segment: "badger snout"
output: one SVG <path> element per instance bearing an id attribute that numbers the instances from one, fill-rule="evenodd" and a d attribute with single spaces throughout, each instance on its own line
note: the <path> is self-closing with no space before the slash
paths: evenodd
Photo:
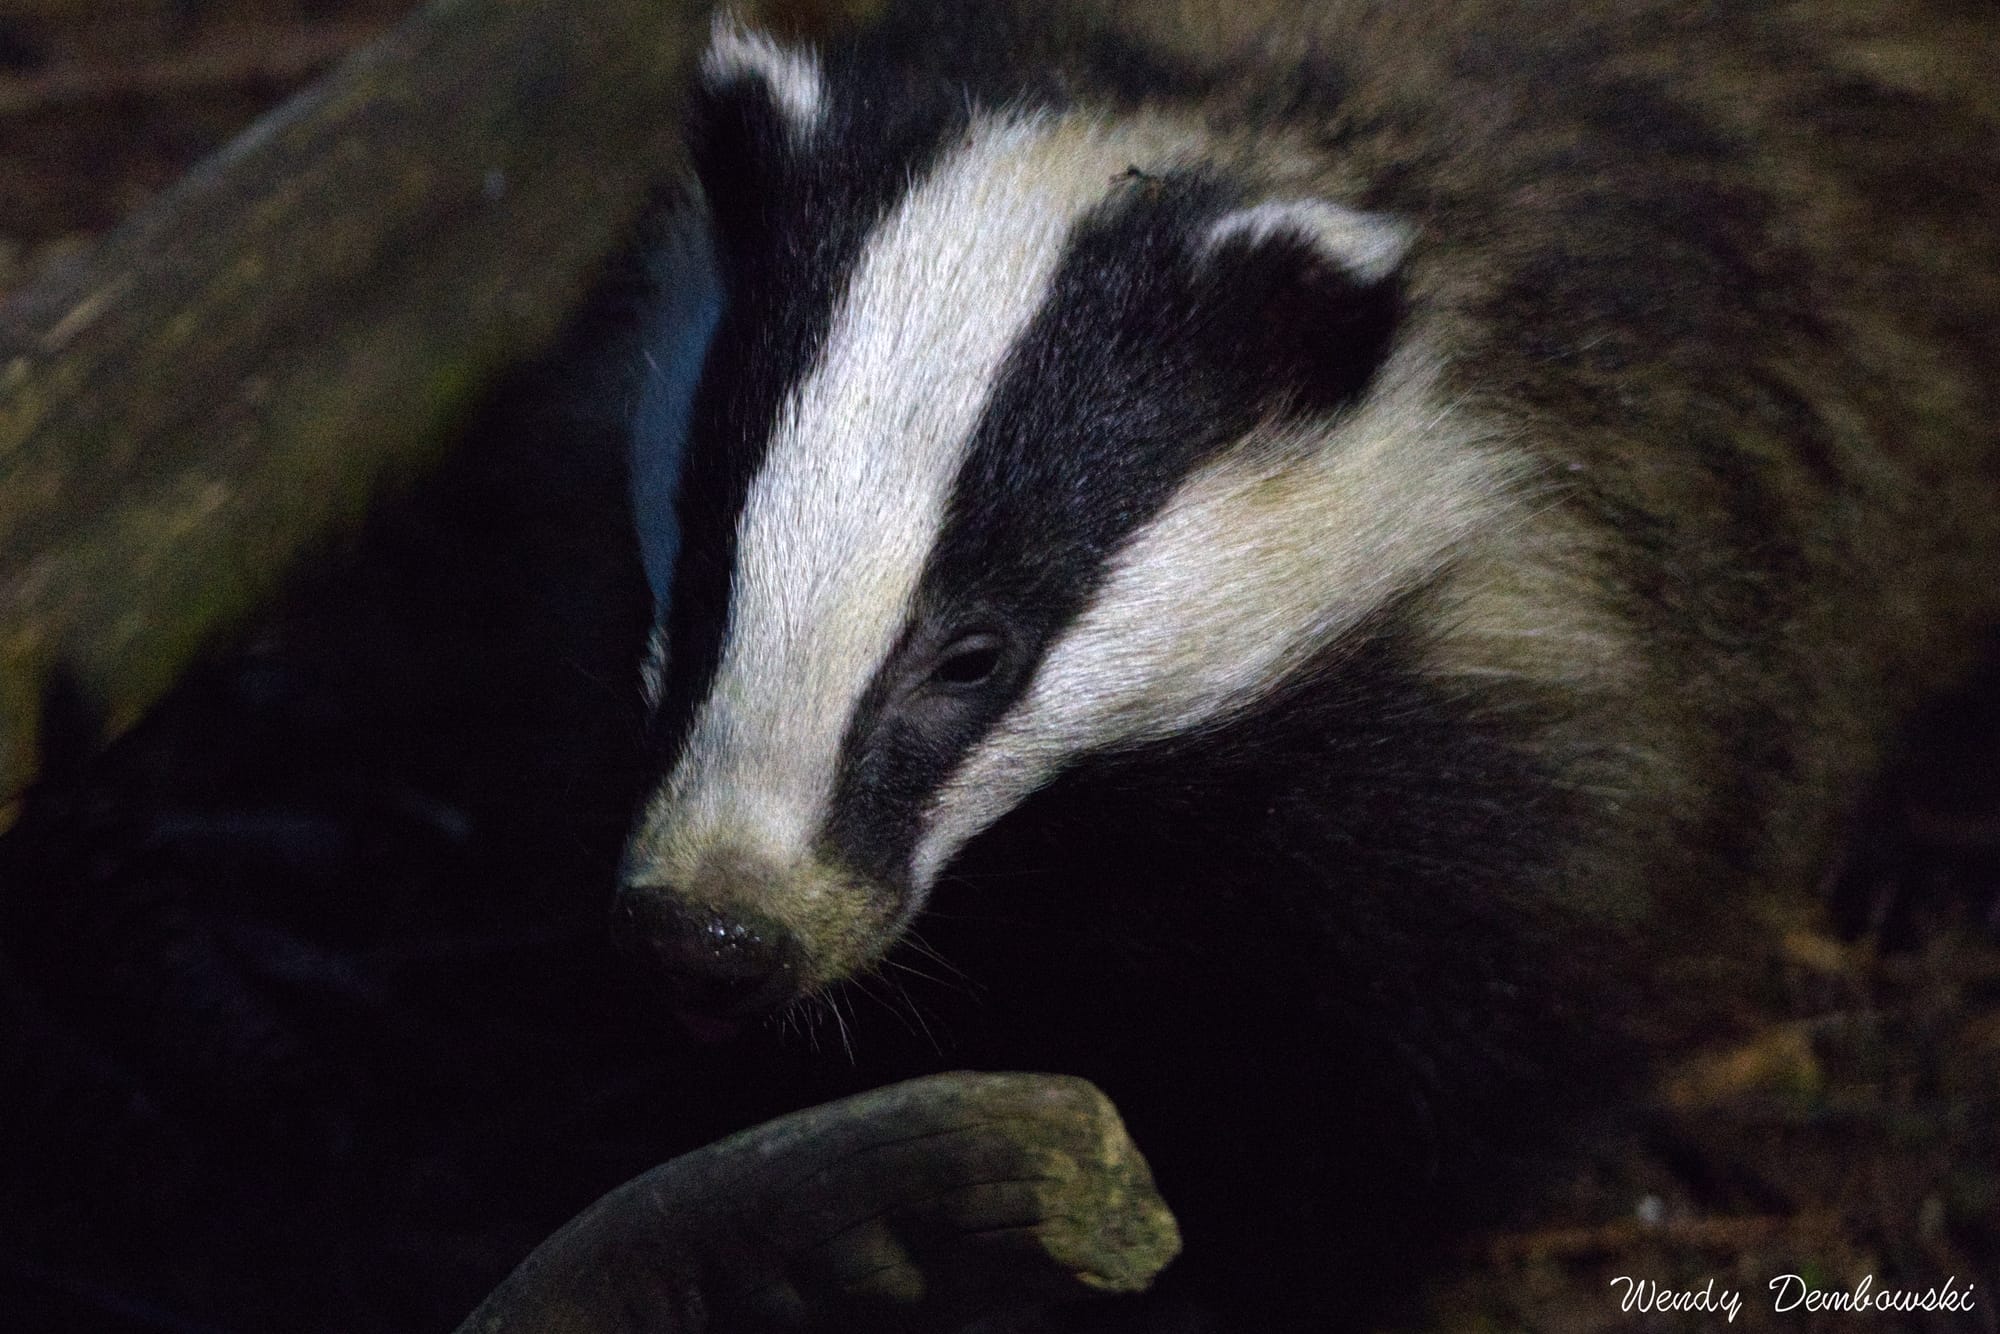
<path id="1" fill-rule="evenodd" d="M 739 1021 L 758 1017 L 866 971 L 895 943 L 902 899 L 894 890 L 822 856 L 759 847 L 742 838 L 714 837 L 664 821 L 644 826 L 628 848 L 613 926 L 621 947 L 649 973 L 685 1026 L 719 1035 L 721 1028 L 689 1021 Z"/>
<path id="2" fill-rule="evenodd" d="M 720 909 L 693 902 L 669 885 L 629 883 L 620 894 L 614 926 L 621 946 L 658 979 L 675 1010 L 697 1017 L 719 1019 L 751 1018 L 781 1006 L 798 995 L 801 947 L 795 936 L 776 921 L 744 908 Z"/>

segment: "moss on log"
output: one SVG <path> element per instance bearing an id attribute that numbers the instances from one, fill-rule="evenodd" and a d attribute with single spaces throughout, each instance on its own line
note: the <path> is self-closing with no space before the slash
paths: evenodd
<path id="1" fill-rule="evenodd" d="M 1090 1083 L 1062 1076 L 958 1073 L 911 1081 L 766 1123 L 660 1167 L 605 1196 L 544 1243 L 461 1325 L 459 1334 L 736 1334 L 848 1330 L 937 1334 L 1093 1295 L 1142 1291 L 1180 1249 L 1177 1228 L 1110 1102 Z"/>
<path id="2" fill-rule="evenodd" d="M 385 479 L 412 472 L 440 452 L 468 407 L 503 368 L 541 349 L 570 312 L 675 156 L 675 104 L 682 76 L 707 35 L 698 0 L 438 0 L 257 125 L 84 257 L 22 290 L 0 312 L 0 820 L 37 771 L 43 701 L 58 680 L 76 693 L 102 741 L 130 726 L 216 636 L 237 627 L 274 592 L 297 556 L 355 520 Z"/>

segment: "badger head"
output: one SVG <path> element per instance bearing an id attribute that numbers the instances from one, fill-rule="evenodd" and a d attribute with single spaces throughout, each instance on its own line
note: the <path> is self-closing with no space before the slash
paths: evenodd
<path id="1" fill-rule="evenodd" d="M 1432 419 L 1424 354 L 1400 334 L 1406 227 L 1309 190 L 1294 165 L 1160 109 L 1082 106 L 1018 92 L 997 96 L 786 48 L 725 24 L 705 61 L 696 147 L 725 303 L 693 401 L 655 715 L 660 775 L 628 846 L 620 911 L 629 936 L 660 959 L 684 1009 L 718 1016 L 757 1013 L 871 968 L 893 946 L 963 846 L 1079 758 L 1210 727 L 1263 694 L 1362 615 L 1434 567 L 1477 510 L 1488 463 Z"/>

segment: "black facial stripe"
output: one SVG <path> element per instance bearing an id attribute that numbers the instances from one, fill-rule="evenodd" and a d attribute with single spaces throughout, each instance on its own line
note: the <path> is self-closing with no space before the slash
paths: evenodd
<path id="1" fill-rule="evenodd" d="M 759 82 L 744 77 L 707 92 L 693 114 L 696 167 L 711 202 L 725 303 L 695 398 L 679 501 L 681 545 L 668 620 L 670 653 L 662 706 L 653 726 L 658 763 L 671 763 L 721 662 L 740 514 L 769 447 L 771 427 L 787 394 L 811 370 L 826 340 L 835 306 L 870 234 L 899 198 L 920 181 L 966 119 L 965 103 L 937 84 L 928 97 L 871 98 L 864 83 L 827 77 L 824 116 L 809 142 L 798 145 Z"/>
<path id="2" fill-rule="evenodd" d="M 944 529 L 929 558 L 905 640 L 849 725 L 828 835 L 837 856 L 891 882 L 903 875 L 927 799 L 1024 689 L 1040 656 L 1087 604 L 1117 546 L 1160 511 L 1187 475 L 1269 416 L 1293 409 L 1327 412 L 1356 396 L 1387 352 L 1394 295 L 1363 289 L 1305 241 L 1286 238 L 1207 245 L 1208 230 L 1236 197 L 1222 182 L 1197 174 L 1134 176 L 1072 237 L 1043 307 L 1011 353 L 954 487 Z M 919 732 L 885 710 L 906 666 L 904 649 L 948 638 L 965 618 L 994 614 L 1027 644 L 1026 660 L 948 730 Z"/>
<path id="3" fill-rule="evenodd" d="M 1159 508 L 1185 470 L 1255 420 L 1246 403 L 1233 402 L 1189 334 L 1195 322 L 1186 239 L 1197 221 L 1216 212 L 1222 195 L 1214 184 L 1186 177 L 1168 182 L 1134 177 L 1117 200 L 1073 235 L 1044 304 L 1010 355 L 955 485 L 943 532 L 927 563 L 911 624 L 890 663 L 921 638 L 950 630 L 930 623 L 987 602 L 1007 608 L 1039 652 L 1085 603 L 1111 545 Z M 827 836 L 838 856 L 879 877 L 900 880 L 919 831 L 923 803 L 1025 687 L 1028 673 L 1018 673 L 1012 691 L 996 692 L 949 737 L 920 736 L 882 715 L 896 682 L 893 668 L 873 685 L 848 727 Z"/>
<path id="4" fill-rule="evenodd" d="M 1073 239 L 1046 304 L 1017 347 L 975 437 L 919 594 L 920 613 L 953 612 L 969 601 L 991 600 L 1035 624 L 1040 641 L 1047 643 L 1085 606 L 1115 548 L 1156 515 L 1187 476 L 1266 418 L 1296 412 L 1329 414 L 1356 398 L 1386 355 L 1396 298 L 1388 284 L 1366 289 L 1300 237 L 1207 242 L 1212 223 L 1237 200 L 1223 183 L 1196 174 L 1132 180 Z"/>
<path id="5" fill-rule="evenodd" d="M 1254 422 L 1255 404 L 1214 357 L 1189 237 L 1219 206 L 1219 187 L 1196 178 L 1134 179 L 1122 189 L 1123 198 L 1080 228 L 1055 276 L 1048 300 L 1011 356 L 954 489 L 947 525 L 924 578 L 925 602 L 948 605 L 969 595 L 1049 604 L 1081 602 L 1087 581 L 1117 540 L 1152 514 L 1189 468 Z"/>

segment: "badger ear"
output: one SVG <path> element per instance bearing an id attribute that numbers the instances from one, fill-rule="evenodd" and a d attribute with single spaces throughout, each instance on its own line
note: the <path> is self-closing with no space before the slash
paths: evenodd
<path id="1" fill-rule="evenodd" d="M 1310 197 L 1267 201 L 1229 211 L 1211 225 L 1206 240 L 1211 250 L 1234 244 L 1255 247 L 1286 237 L 1310 246 L 1321 261 L 1343 269 L 1357 284 L 1374 285 L 1390 279 L 1401 266 L 1415 237 L 1412 227 L 1386 214 L 1365 212 L 1327 200 Z"/>
<path id="2" fill-rule="evenodd" d="M 720 256 L 726 263 L 735 250 L 753 251 L 770 221 L 772 208 L 784 192 L 785 176 L 816 135 L 825 114 L 825 94 L 819 57 L 812 49 L 788 47 L 767 34 L 749 29 L 725 12 L 716 16 L 688 118 L 687 131 L 695 174 L 703 189 Z"/>
<path id="3" fill-rule="evenodd" d="M 767 33 L 747 27 L 731 13 L 720 10 L 713 20 L 709 45 L 701 61 L 701 86 L 710 100 L 751 97 L 762 99 L 785 133 L 796 144 L 810 139 L 824 116 L 824 85 L 819 57 L 811 48 L 788 46 Z"/>
<path id="4" fill-rule="evenodd" d="M 1331 411 L 1359 396 L 1389 354 L 1402 311 L 1402 268 L 1414 239 L 1414 229 L 1396 219 L 1312 197 L 1261 202 L 1228 211 L 1208 226 L 1199 249 L 1212 297 L 1235 317 L 1224 321 L 1234 340 L 1231 356 L 1290 409 L 1307 412 Z"/>

